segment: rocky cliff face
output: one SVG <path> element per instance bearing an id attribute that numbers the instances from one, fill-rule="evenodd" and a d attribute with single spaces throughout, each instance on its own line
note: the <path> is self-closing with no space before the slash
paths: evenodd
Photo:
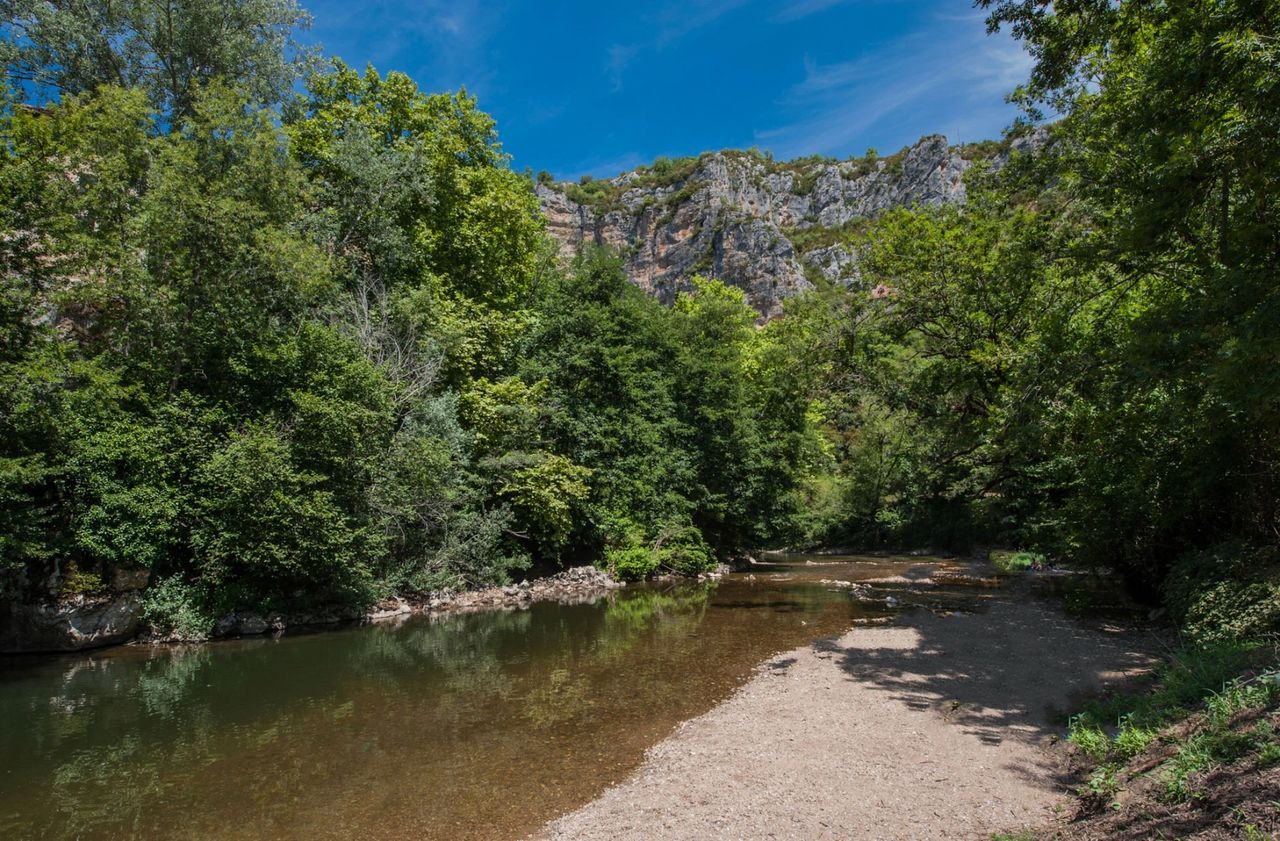
<path id="1" fill-rule="evenodd" d="M 627 273 L 636 284 L 668 304 L 699 273 L 743 289 L 750 303 L 765 317 L 778 314 L 785 299 L 819 283 L 846 284 L 858 282 L 857 235 L 859 224 L 892 208 L 960 203 L 965 200 L 964 172 L 973 165 L 1000 166 L 1007 157 L 1010 144 L 989 143 L 953 148 L 942 136 L 930 136 L 893 156 L 842 161 L 811 159 L 780 163 L 755 153 L 721 152 L 673 161 L 668 160 L 609 179 L 581 184 L 540 182 L 536 188 L 551 233 L 560 241 L 563 255 L 571 256 L 584 241 L 613 247 L 623 256 Z"/>

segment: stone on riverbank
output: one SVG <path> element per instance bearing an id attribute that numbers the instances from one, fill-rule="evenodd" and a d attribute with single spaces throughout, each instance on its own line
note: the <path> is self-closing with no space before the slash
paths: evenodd
<path id="1" fill-rule="evenodd" d="M 286 628 L 333 624 L 341 621 L 396 622 L 416 614 L 442 614 L 525 607 L 536 601 L 550 600 L 571 603 L 593 600 L 624 585 L 605 572 L 591 566 L 583 566 L 568 569 L 549 577 L 512 585 L 460 592 L 444 590 L 419 593 L 383 600 L 366 609 L 345 606 L 324 608 L 309 613 L 289 614 L 274 613 L 267 617 L 251 612 L 229 613 L 218 620 L 211 635 L 216 639 L 238 636 L 250 636 L 282 631 Z"/>
<path id="2" fill-rule="evenodd" d="M 10 604 L 0 609 L 0 653 L 75 651 L 126 642 L 137 634 L 141 618 L 141 599 L 137 593 L 127 593 L 119 596 L 94 598 L 82 596 L 70 601 L 35 605 Z"/>

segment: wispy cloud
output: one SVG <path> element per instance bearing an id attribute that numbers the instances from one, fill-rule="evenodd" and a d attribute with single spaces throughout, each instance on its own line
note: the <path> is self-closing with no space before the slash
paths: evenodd
<path id="1" fill-rule="evenodd" d="M 801 19 L 841 4 L 849 0 L 796 0 L 785 7 L 774 16 L 775 21 L 786 22 Z"/>
<path id="2" fill-rule="evenodd" d="M 894 4 L 908 5 L 918 0 L 793 0 L 773 16 L 774 21 L 786 23 L 802 19 L 835 7 L 856 3 L 861 6 Z"/>
<path id="3" fill-rule="evenodd" d="M 623 87 L 623 73 L 639 51 L 639 47 L 635 45 L 612 45 L 607 51 L 606 71 L 611 83 L 611 90 L 615 93 L 621 91 Z"/>
<path id="4" fill-rule="evenodd" d="M 684 2 L 669 2 L 658 7 L 650 17 L 654 34 L 650 40 L 624 45 L 616 44 L 609 47 L 606 52 L 605 72 L 610 82 L 613 93 L 623 90 L 623 77 L 627 68 L 637 56 L 646 51 L 660 51 L 672 46 L 689 34 L 715 23 L 726 15 L 751 4 L 752 0 L 684 0 Z"/>
<path id="5" fill-rule="evenodd" d="M 568 110 L 568 106 L 564 102 L 543 103 L 530 104 L 524 116 L 524 121 L 529 125 L 542 125 L 562 117 Z"/>
<path id="6" fill-rule="evenodd" d="M 806 60 L 804 78 L 791 89 L 781 106 L 791 119 L 754 133 L 757 141 L 785 158 L 810 154 L 848 154 L 860 152 L 862 144 L 890 137 L 906 138 L 934 131 L 948 133 L 952 141 L 976 139 L 971 132 L 991 133 L 990 125 L 1008 117 L 1009 109 L 1001 97 L 1025 79 L 1030 68 L 1029 56 L 1008 35 L 987 36 L 981 16 L 973 15 L 957 18 L 932 17 L 920 30 L 851 62 L 822 65 Z"/>
<path id="7" fill-rule="evenodd" d="M 696 30 L 711 24 L 728 14 L 748 5 L 752 0 L 686 0 L 682 2 L 670 3 L 660 9 L 657 16 L 660 25 L 655 40 L 656 47 L 662 48 Z"/>
<path id="8" fill-rule="evenodd" d="M 415 77 L 419 84 L 430 89 L 465 86 L 473 92 L 482 92 L 494 82 L 495 72 L 485 56 L 489 43 L 499 31 L 505 16 L 505 4 L 475 0 L 423 0 L 410 4 L 382 2 L 314 4 L 318 23 L 316 33 L 323 41 L 324 31 L 360 34 L 367 55 L 376 56 L 379 70 L 402 70 Z"/>

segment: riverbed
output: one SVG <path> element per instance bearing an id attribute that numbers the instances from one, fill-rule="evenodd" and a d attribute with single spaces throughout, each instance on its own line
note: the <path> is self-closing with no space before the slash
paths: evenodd
<path id="1" fill-rule="evenodd" d="M 629 587 L 584 604 L 536 603 L 525 609 L 446 617 L 416 617 L 392 624 L 183 647 L 126 647 L 68 656 L 8 658 L 0 662 L 0 837 L 16 839 L 327 839 L 331 838 L 518 839 L 588 802 L 635 771 L 649 749 L 685 720 L 703 714 L 744 685 L 769 656 L 886 616 L 911 601 L 910 582 L 956 565 L 936 558 L 792 556 L 714 581 L 681 581 Z M 884 579 L 882 594 L 897 594 L 892 602 L 861 599 L 831 582 Z M 960 609 L 981 609 L 981 590 L 946 587 L 929 595 Z"/>

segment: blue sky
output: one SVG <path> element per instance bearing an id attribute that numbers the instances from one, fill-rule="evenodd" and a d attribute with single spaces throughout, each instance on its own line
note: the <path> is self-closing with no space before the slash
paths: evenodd
<path id="1" fill-rule="evenodd" d="M 1006 34 L 987 36 L 982 16 L 965 0 L 661 0 L 615 6 L 611 3 L 544 0 L 372 0 L 304 0 L 316 22 L 304 37 L 355 66 L 405 71 L 429 92 L 465 86 L 497 120 L 502 141 L 516 168 L 547 169 L 560 178 L 613 175 L 662 155 L 679 156 L 713 149 L 759 147 L 786 159 L 815 153 L 845 157 L 873 147 L 887 154 L 927 133 L 944 133 L 954 142 L 998 137 L 1017 112 L 1003 97 L 1028 74 L 1029 58 Z"/>

